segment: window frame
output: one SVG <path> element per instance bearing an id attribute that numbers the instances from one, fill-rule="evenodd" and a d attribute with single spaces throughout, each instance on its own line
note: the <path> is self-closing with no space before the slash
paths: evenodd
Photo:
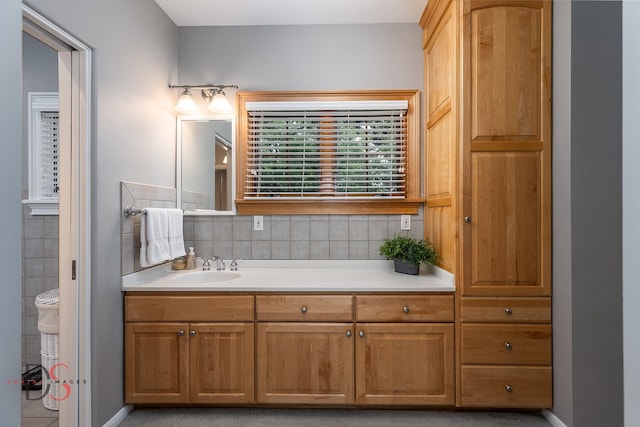
<path id="1" fill-rule="evenodd" d="M 302 214 L 417 214 L 424 200 L 421 196 L 420 156 L 421 152 L 420 135 L 420 101 L 420 90 L 374 90 L 372 91 L 237 91 L 237 120 L 236 195 L 236 210 L 239 215 Z M 314 101 L 375 101 L 377 100 L 391 101 L 396 100 L 404 100 L 408 101 L 407 118 L 407 153 L 405 198 L 401 199 L 335 199 L 330 198 L 306 200 L 281 200 L 277 198 L 273 200 L 260 199 L 256 200 L 244 199 L 244 190 L 246 182 L 248 127 L 248 114 L 246 102 Z"/>
<path id="2" fill-rule="evenodd" d="M 59 92 L 28 92 L 28 107 L 29 111 L 28 118 L 28 199 L 23 201 L 27 206 L 31 215 L 59 215 L 59 201 L 58 197 L 46 197 L 42 195 L 42 170 L 43 166 L 41 161 L 42 143 L 41 128 L 43 112 L 60 112 L 59 103 Z M 58 134 L 58 151 L 60 146 L 60 140 Z"/>

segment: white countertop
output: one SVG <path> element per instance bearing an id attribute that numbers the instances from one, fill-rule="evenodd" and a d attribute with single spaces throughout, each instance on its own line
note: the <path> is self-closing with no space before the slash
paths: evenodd
<path id="1" fill-rule="evenodd" d="M 247 292 L 455 292 L 453 276 L 449 273 L 436 267 L 430 267 L 428 272 L 423 266 L 419 275 L 409 275 L 394 272 L 392 261 L 363 260 L 359 261 L 304 261 L 292 260 L 269 261 L 239 260 L 238 277 L 228 280 L 209 283 L 179 283 L 189 274 L 198 270 L 176 271 L 170 270 L 170 263 L 122 277 L 122 291 L 192 291 Z M 230 275 L 228 270 L 224 272 L 211 271 L 212 274 Z M 226 262 L 228 268 L 230 262 Z"/>

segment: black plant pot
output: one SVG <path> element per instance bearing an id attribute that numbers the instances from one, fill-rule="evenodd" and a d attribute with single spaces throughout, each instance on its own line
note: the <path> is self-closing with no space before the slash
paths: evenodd
<path id="1" fill-rule="evenodd" d="M 406 274 L 415 275 L 419 275 L 419 269 L 420 265 L 412 262 L 407 261 L 403 261 L 399 259 L 394 259 L 394 264 L 395 272 Z"/>

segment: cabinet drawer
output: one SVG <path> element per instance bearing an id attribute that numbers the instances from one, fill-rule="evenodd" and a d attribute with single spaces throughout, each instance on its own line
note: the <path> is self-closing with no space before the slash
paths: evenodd
<path id="1" fill-rule="evenodd" d="M 357 321 L 378 322 L 454 322 L 454 302 L 453 295 L 420 295 L 406 294 L 404 295 L 356 295 L 356 312 Z"/>
<path id="2" fill-rule="evenodd" d="M 252 321 L 254 316 L 254 297 L 250 295 L 218 295 L 214 296 L 202 295 L 174 295 L 170 296 L 146 295 L 125 295 L 125 321 L 188 321 L 192 322 L 201 321 Z"/>
<path id="3" fill-rule="evenodd" d="M 552 372 L 551 367 L 538 367 L 534 366 L 520 367 L 486 366 L 463 366 L 461 370 L 461 405 L 468 407 L 523 408 L 549 408 L 552 404 Z"/>
<path id="4" fill-rule="evenodd" d="M 526 298 L 461 298 L 461 322 L 511 322 L 538 323 L 551 323 L 551 299 L 542 297 L 540 298 Z"/>
<path id="5" fill-rule="evenodd" d="M 534 325 L 474 324 L 463 324 L 461 328 L 461 356 L 463 364 L 505 364 L 538 365 L 551 365 L 551 325 Z"/>
<path id="6" fill-rule="evenodd" d="M 353 322 L 353 301 L 351 295 L 258 295 L 256 298 L 256 317 L 258 321 L 332 321 Z"/>

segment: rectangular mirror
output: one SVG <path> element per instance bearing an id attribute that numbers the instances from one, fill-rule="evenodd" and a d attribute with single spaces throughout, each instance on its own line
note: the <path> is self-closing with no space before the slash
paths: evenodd
<path id="1" fill-rule="evenodd" d="M 235 123 L 233 115 L 225 116 L 181 116 L 177 118 L 177 144 L 176 163 L 177 200 L 185 215 L 235 215 L 235 206 L 233 199 L 235 192 Z"/>

